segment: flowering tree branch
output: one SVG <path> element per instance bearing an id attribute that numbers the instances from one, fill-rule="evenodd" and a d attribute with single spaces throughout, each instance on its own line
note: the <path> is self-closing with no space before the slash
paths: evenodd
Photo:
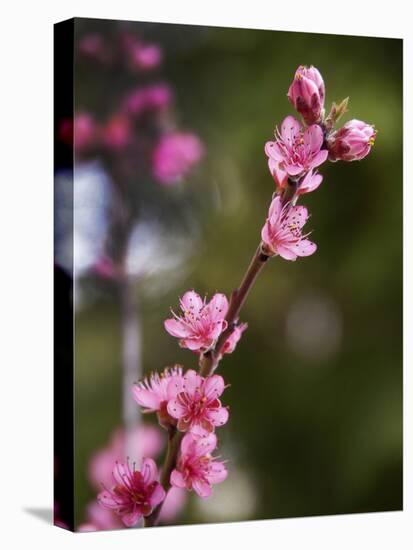
<path id="1" fill-rule="evenodd" d="M 212 348 L 200 355 L 199 366 L 199 372 L 201 376 L 206 377 L 210 376 L 216 369 L 222 357 L 222 352 L 224 345 L 235 329 L 239 316 L 248 296 L 258 277 L 270 256 L 263 251 L 262 243 L 260 243 L 250 263 L 238 288 L 233 291 L 225 319 L 227 327 L 221 334 Z M 170 428 L 169 433 L 167 452 L 162 470 L 160 481 L 166 493 L 171 486 L 170 479 L 171 474 L 175 467 L 183 434 L 174 428 Z M 145 527 L 156 525 L 163 503 L 161 502 L 151 515 L 145 518 Z M 284 191 L 282 195 L 283 204 L 286 204 L 290 199 L 295 188 L 295 184 L 292 180 Z"/>
<path id="2" fill-rule="evenodd" d="M 316 253 L 317 245 L 308 238 L 311 233 L 302 233 L 309 216 L 307 207 L 296 204 L 301 195 L 315 191 L 324 179 L 315 169 L 328 159 L 350 161 L 362 159 L 368 154 L 377 134 L 372 126 L 360 121 L 350 121 L 337 131 L 333 131 L 334 125 L 347 108 L 348 100 L 333 106 L 327 118 L 324 111 L 325 89 L 321 74 L 313 67 L 298 67 L 288 93 L 289 100 L 302 117 L 302 122 L 289 115 L 275 131 L 275 140 L 265 144 L 269 170 L 275 181 L 276 191 L 272 198 L 267 217 L 261 231 L 261 241 L 238 288 L 233 291 L 229 302 L 224 294 L 216 293 L 209 302 L 191 289 L 180 298 L 181 315 L 172 312 L 172 317 L 164 321 L 166 331 L 179 340 L 180 346 L 199 355 L 199 372 L 190 369 L 185 372 L 179 365 L 160 374 L 155 373 L 134 387 L 133 394 L 136 402 L 147 412 L 155 412 L 161 425 L 169 431 L 168 446 L 160 480 L 144 461 L 140 471 L 116 470 L 114 476 L 117 484 L 111 492 L 106 491 L 100 500 L 102 504 L 117 511 L 127 525 L 134 524 L 143 516 L 147 527 L 156 525 L 166 495 L 171 486 L 193 490 L 201 498 L 208 498 L 212 491 L 212 485 L 223 482 L 228 474 L 225 464 L 212 455 L 217 446 L 218 441 L 215 431 L 227 422 L 229 415 L 227 407 L 223 406 L 220 399 L 226 387 L 223 377 L 214 373 L 224 355 L 233 352 L 247 325 L 239 322 L 240 313 L 260 273 L 271 257 L 277 256 L 290 262 Z"/>

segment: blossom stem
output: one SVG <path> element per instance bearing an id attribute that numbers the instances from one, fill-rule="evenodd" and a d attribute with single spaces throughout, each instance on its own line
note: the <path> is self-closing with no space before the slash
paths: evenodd
<path id="1" fill-rule="evenodd" d="M 206 377 L 212 374 L 217 367 L 221 359 L 221 351 L 227 339 L 234 329 L 242 308 L 254 284 L 269 258 L 263 251 L 260 243 L 238 288 L 233 291 L 226 317 L 227 327 L 221 334 L 213 348 L 207 352 L 200 355 L 199 366 L 199 372 L 202 376 Z M 178 456 L 181 441 L 185 433 L 177 431 L 174 427 L 169 430 L 168 446 L 160 481 L 167 495 L 171 486 L 170 481 L 170 475 L 175 467 Z M 147 516 L 144 521 L 144 527 L 156 526 L 163 503 L 161 503 L 154 510 L 151 515 Z M 282 196 L 282 201 L 284 205 L 293 198 L 296 188 L 296 183 L 290 180 Z"/>
<path id="2" fill-rule="evenodd" d="M 176 428 L 170 427 L 168 434 L 168 442 L 166 455 L 160 479 L 160 482 L 165 491 L 166 495 L 171 487 L 170 478 L 172 472 L 175 467 L 181 443 L 184 433 L 176 430 Z M 160 503 L 153 511 L 150 515 L 144 518 L 144 527 L 149 527 L 154 526 L 157 524 L 163 503 Z"/>

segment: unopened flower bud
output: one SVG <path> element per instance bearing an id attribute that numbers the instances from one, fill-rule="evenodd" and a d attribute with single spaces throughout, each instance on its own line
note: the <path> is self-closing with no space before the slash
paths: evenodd
<path id="1" fill-rule="evenodd" d="M 341 128 L 332 134 L 328 139 L 329 159 L 333 161 L 341 160 L 348 161 L 361 160 L 370 153 L 371 148 L 375 141 L 376 133 L 375 127 L 359 120 L 354 119 L 349 121 Z"/>
<path id="2" fill-rule="evenodd" d="M 295 73 L 294 79 L 288 91 L 288 98 L 297 111 L 301 114 L 305 122 L 309 125 L 319 122 L 324 107 L 325 93 L 325 88 L 323 79 L 320 73 L 315 67 L 311 66 L 308 68 L 304 66 L 300 66 Z"/>

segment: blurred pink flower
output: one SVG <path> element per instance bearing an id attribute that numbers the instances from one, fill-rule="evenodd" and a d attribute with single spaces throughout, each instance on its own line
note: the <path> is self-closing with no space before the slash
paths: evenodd
<path id="1" fill-rule="evenodd" d="M 317 248 L 315 244 L 306 238 L 308 236 L 302 234 L 302 229 L 309 216 L 307 209 L 303 206 L 291 206 L 288 202 L 283 208 L 281 199 L 278 195 L 272 202 L 269 211 L 268 217 L 261 233 L 265 253 L 272 255 L 279 254 L 283 259 L 295 261 L 298 256 L 309 256 L 313 254 Z"/>
<path id="2" fill-rule="evenodd" d="M 328 139 L 329 159 L 333 161 L 341 160 L 348 161 L 360 160 L 367 156 L 375 142 L 376 132 L 375 127 L 362 121 L 354 119 L 349 121 L 341 128 L 332 134 Z"/>
<path id="3" fill-rule="evenodd" d="M 123 524 L 117 515 L 112 511 L 99 505 L 96 501 L 92 501 L 86 508 L 87 521 L 78 527 L 78 531 L 84 532 L 106 530 L 112 530 L 122 528 Z"/>
<path id="4" fill-rule="evenodd" d="M 107 279 L 112 280 L 117 279 L 120 275 L 120 271 L 118 267 L 113 261 L 112 259 L 106 256 L 100 256 L 97 260 L 93 266 L 93 271 L 99 276 L 103 279 Z"/>
<path id="5" fill-rule="evenodd" d="M 161 83 L 157 84 L 138 88 L 129 93 L 125 99 L 124 103 L 124 107 L 127 113 L 134 116 L 139 116 L 147 112 L 158 110 L 162 110 L 170 106 L 173 96 L 170 86 Z"/>
<path id="6" fill-rule="evenodd" d="M 120 150 L 126 147 L 130 143 L 131 133 L 130 125 L 127 117 L 121 114 L 114 114 L 108 121 L 102 129 L 101 132 L 102 141 L 107 148 L 113 150 Z"/>
<path id="7" fill-rule="evenodd" d="M 182 379 L 178 382 L 180 386 L 175 398 L 168 401 L 167 410 L 172 417 L 178 420 L 177 428 L 181 431 L 200 431 L 212 432 L 214 428 L 224 425 L 227 421 L 229 416 L 228 409 L 222 405 L 219 399 L 225 388 L 225 383 L 223 378 L 218 375 L 214 375 L 204 378 L 192 369 L 187 371 Z"/>
<path id="8" fill-rule="evenodd" d="M 101 489 L 102 485 L 110 486 L 112 482 L 112 473 L 113 463 L 122 461 L 125 454 L 125 449 L 126 445 L 125 438 L 125 433 L 123 429 L 118 429 L 113 433 L 108 446 L 100 450 L 93 455 L 89 463 L 88 476 L 91 483 L 97 489 Z M 161 452 L 164 440 L 163 433 L 157 426 L 147 425 L 143 424 L 136 429 L 133 438 L 136 445 L 134 456 L 144 456 L 154 458 Z"/>
<path id="9" fill-rule="evenodd" d="M 305 122 L 309 125 L 319 122 L 323 112 L 325 96 L 325 87 L 323 79 L 320 73 L 315 67 L 311 66 L 308 68 L 304 66 L 299 66 L 295 74 L 294 79 L 288 91 L 288 98 L 297 111 L 301 114 Z"/>
<path id="10" fill-rule="evenodd" d="M 98 60 L 103 60 L 105 57 L 105 51 L 103 39 L 101 35 L 97 33 L 90 33 L 85 35 L 79 40 L 78 49 L 83 56 Z"/>
<path id="11" fill-rule="evenodd" d="M 79 153 L 87 152 L 86 151 L 96 144 L 97 132 L 97 127 L 94 118 L 88 113 L 82 112 L 74 115 L 73 119 L 63 119 L 60 123 L 58 131 L 58 136 L 60 140 L 70 146 L 73 146 L 75 151 Z"/>
<path id="12" fill-rule="evenodd" d="M 136 68 L 140 70 L 149 70 L 158 67 L 162 60 L 162 50 L 158 45 L 154 44 L 146 44 L 138 42 L 130 46 L 129 50 L 129 54 L 131 62 L 132 67 Z"/>
<path id="13" fill-rule="evenodd" d="M 237 325 L 232 332 L 225 342 L 221 352 L 221 356 L 226 353 L 228 354 L 233 353 L 239 340 L 240 340 L 243 333 L 248 327 L 248 323 L 242 323 Z"/>
<path id="14" fill-rule="evenodd" d="M 170 480 L 173 487 L 185 488 L 189 490 L 193 489 L 201 498 L 206 498 L 210 496 L 212 492 L 212 485 L 223 482 L 226 478 L 228 473 L 224 463 L 211 456 L 217 444 L 217 439 L 214 433 L 206 436 L 197 437 L 192 434 L 186 434 L 181 443 L 180 455 L 176 468 L 172 471 Z"/>
<path id="15" fill-rule="evenodd" d="M 225 319 L 228 308 L 228 301 L 225 295 L 217 292 L 207 304 L 195 291 L 189 291 L 184 294 L 180 301 L 180 306 L 184 316 L 179 317 L 172 311 L 174 318 L 167 319 L 164 323 L 165 329 L 173 336 L 179 338 L 181 347 L 187 348 L 193 351 L 200 352 L 205 351 L 211 347 L 222 332 L 227 326 Z"/>
<path id="16" fill-rule="evenodd" d="M 288 176 L 297 177 L 325 162 L 329 151 L 321 149 L 323 142 L 323 132 L 320 126 L 316 125 L 309 126 L 303 133 L 299 122 L 293 116 L 288 116 L 283 121 L 281 127 L 281 133 L 276 129 L 276 140 L 267 142 L 265 146 L 265 151 L 269 159 L 269 168 L 278 186 L 283 187 L 286 185 Z"/>
<path id="17" fill-rule="evenodd" d="M 196 135 L 189 133 L 174 132 L 166 134 L 161 138 L 154 151 L 152 161 L 153 172 L 156 179 L 162 184 L 169 185 L 176 183 L 184 179 L 187 174 L 200 160 L 204 153 L 204 148 L 202 143 Z"/>
<path id="18" fill-rule="evenodd" d="M 175 519 L 180 513 L 183 509 L 187 500 L 187 493 L 183 489 L 172 487 L 168 492 L 164 501 L 160 514 L 160 521 L 164 523 L 169 523 Z"/>
<path id="19" fill-rule="evenodd" d="M 154 508 L 164 500 L 165 496 L 165 491 L 158 481 L 159 477 L 156 463 L 151 458 L 145 458 L 142 462 L 141 471 L 135 470 L 135 465 L 131 468 L 128 463 L 124 464 L 117 462 L 113 470 L 113 477 L 116 484 L 112 489 L 106 489 L 99 494 L 97 498 L 99 503 L 102 507 L 113 511 L 120 516 L 123 522 L 127 527 L 131 527 L 137 524 L 142 517 L 150 515 Z"/>

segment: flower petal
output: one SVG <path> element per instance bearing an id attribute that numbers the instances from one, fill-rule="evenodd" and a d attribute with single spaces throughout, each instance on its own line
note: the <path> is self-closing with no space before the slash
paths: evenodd
<path id="1" fill-rule="evenodd" d="M 131 474 L 129 466 L 127 464 L 123 464 L 118 462 L 116 462 L 112 474 L 113 472 L 113 477 L 117 485 L 128 485 L 129 483 L 129 478 Z"/>
<path id="2" fill-rule="evenodd" d="M 320 150 L 318 154 L 314 157 L 310 164 L 310 168 L 315 168 L 323 163 L 327 160 L 328 155 L 328 151 L 326 150 Z"/>
<path id="3" fill-rule="evenodd" d="M 223 462 L 213 461 L 210 465 L 208 476 L 208 481 L 213 484 L 221 483 L 226 479 L 228 475 L 228 471 Z"/>
<path id="4" fill-rule="evenodd" d="M 202 348 L 207 348 L 211 345 L 213 340 L 207 340 L 197 337 L 195 338 L 186 338 L 182 340 L 181 341 L 181 347 L 183 347 L 195 352 L 204 349 Z"/>
<path id="5" fill-rule="evenodd" d="M 286 117 L 283 121 L 281 125 L 281 135 L 283 139 L 289 146 L 293 146 L 297 138 L 300 134 L 301 126 L 298 120 L 291 115 Z"/>
<path id="6" fill-rule="evenodd" d="M 215 426 L 222 426 L 228 421 L 229 415 L 228 409 L 224 407 L 219 407 L 221 408 L 213 410 L 211 409 L 207 412 L 208 418 L 212 423 Z"/>
<path id="7" fill-rule="evenodd" d="M 145 408 L 149 411 L 155 411 L 159 410 L 160 404 L 160 400 L 158 396 L 153 392 L 149 390 L 142 388 L 137 385 L 133 385 L 132 391 L 133 397 L 137 403 L 141 406 Z"/>
<path id="8" fill-rule="evenodd" d="M 122 515 L 122 520 L 126 527 L 132 527 L 136 525 L 140 519 L 141 519 L 142 515 L 139 511 L 135 511 L 135 512 Z"/>
<path id="9" fill-rule="evenodd" d="M 215 433 L 207 433 L 197 438 L 195 444 L 196 445 L 195 454 L 198 456 L 204 456 L 214 451 L 216 447 L 218 442 L 217 437 Z"/>
<path id="10" fill-rule="evenodd" d="M 186 483 L 184 478 L 181 472 L 176 469 L 174 469 L 171 474 L 170 478 L 170 482 L 172 486 L 179 488 L 186 488 Z"/>
<path id="11" fill-rule="evenodd" d="M 219 397 L 223 392 L 225 387 L 225 383 L 223 378 L 219 375 L 212 375 L 205 380 L 203 389 L 204 395 L 207 399 L 213 399 Z"/>
<path id="12" fill-rule="evenodd" d="M 183 322 L 173 318 L 171 318 L 164 321 L 164 327 L 168 333 L 175 337 L 180 338 L 185 338 L 191 335 L 192 333 L 191 329 L 183 323 Z"/>
<path id="13" fill-rule="evenodd" d="M 183 406 L 179 400 L 180 399 L 172 399 L 168 402 L 167 406 L 167 410 L 170 416 L 171 416 L 176 419 L 179 419 L 185 416 L 187 412 L 187 408 Z"/>
<path id="14" fill-rule="evenodd" d="M 202 384 L 202 378 L 195 370 L 191 369 L 185 373 L 184 377 L 183 386 L 184 390 L 189 396 L 193 397 L 200 388 Z"/>
<path id="15" fill-rule="evenodd" d="M 153 482 L 158 480 L 158 472 L 157 467 L 155 461 L 151 458 L 144 458 L 142 462 L 141 473 L 143 477 L 143 481 L 145 485 L 147 485 Z"/>
<path id="16" fill-rule="evenodd" d="M 304 146 L 308 154 L 316 155 L 320 151 L 323 141 L 323 132 L 320 126 L 315 123 L 307 128 L 304 132 L 303 138 L 304 142 Z"/>
<path id="17" fill-rule="evenodd" d="M 289 208 L 285 217 L 285 222 L 290 225 L 291 224 L 300 229 L 304 226 L 307 221 L 309 216 L 307 208 L 304 206 L 300 205 L 298 206 L 294 206 Z"/>
<path id="18" fill-rule="evenodd" d="M 277 253 L 283 258 L 287 260 L 294 261 L 296 260 L 297 256 L 293 251 L 285 246 L 279 245 L 277 245 L 276 250 L 277 248 Z"/>
<path id="19" fill-rule="evenodd" d="M 100 505 L 105 508 L 114 509 L 114 510 L 118 508 L 119 504 L 119 502 L 114 499 L 112 494 L 109 490 L 104 490 L 98 494 L 97 499 Z"/>
<path id="20" fill-rule="evenodd" d="M 157 482 L 155 487 L 153 491 L 149 498 L 149 502 L 152 508 L 154 508 L 160 504 L 165 498 L 166 494 L 164 488 L 158 483 Z"/>
<path id="21" fill-rule="evenodd" d="M 185 311 L 191 311 L 194 315 L 198 314 L 202 307 L 203 307 L 204 303 L 201 297 L 195 291 L 191 290 L 186 292 L 180 300 L 182 309 Z"/>
<path id="22" fill-rule="evenodd" d="M 317 249 L 317 245 L 309 240 L 307 239 L 302 239 L 295 247 L 295 251 L 298 256 L 309 256 L 315 253 Z"/>
<path id="23" fill-rule="evenodd" d="M 216 293 L 209 302 L 208 307 L 209 312 L 211 321 L 219 321 L 224 319 L 228 310 L 229 305 L 227 297 L 221 293 Z"/>
<path id="24" fill-rule="evenodd" d="M 320 185 L 323 179 L 323 177 L 321 174 L 315 173 L 311 170 L 310 170 L 303 179 L 300 184 L 297 190 L 297 193 L 300 194 L 311 192 L 317 189 Z"/>
<path id="25" fill-rule="evenodd" d="M 202 498 L 207 498 L 211 495 L 212 491 L 210 484 L 205 481 L 201 479 L 197 479 L 192 482 L 192 487 L 197 494 Z"/>
<path id="26" fill-rule="evenodd" d="M 276 141 L 268 141 L 265 145 L 265 152 L 267 156 L 275 161 L 279 162 L 285 159 L 282 151 Z"/>
<path id="27" fill-rule="evenodd" d="M 168 382 L 166 393 L 168 400 L 174 399 L 183 389 L 183 376 L 182 376 L 178 374 L 173 376 L 172 376 Z"/>
<path id="28" fill-rule="evenodd" d="M 294 176 L 299 174 L 303 172 L 303 166 L 301 165 L 289 164 L 285 164 L 285 171 L 286 171 L 288 175 Z"/>
<path id="29" fill-rule="evenodd" d="M 198 436 L 198 432 L 196 438 L 193 433 L 187 433 L 183 438 L 181 444 L 181 454 L 185 455 L 190 454 L 191 454 L 193 449 L 196 444 Z"/>

